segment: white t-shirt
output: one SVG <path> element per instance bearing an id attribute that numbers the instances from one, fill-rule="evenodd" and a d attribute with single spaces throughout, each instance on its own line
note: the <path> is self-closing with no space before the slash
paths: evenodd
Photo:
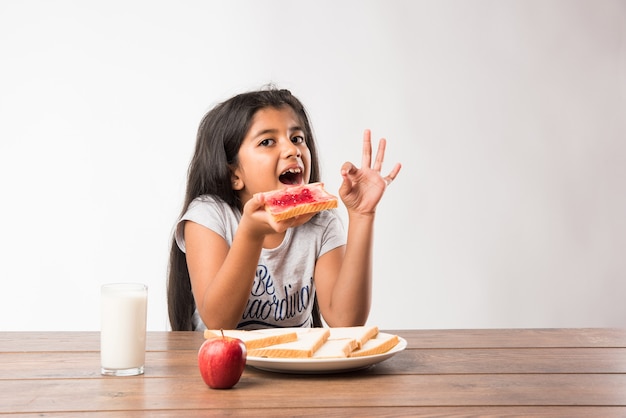
<path id="1" fill-rule="evenodd" d="M 311 327 L 313 302 L 315 297 L 314 272 L 317 259 L 325 253 L 346 243 L 344 228 L 335 210 L 327 210 L 319 213 L 302 226 L 287 229 L 283 242 L 278 247 L 271 249 L 262 249 L 250 296 L 237 328 L 242 329 L 254 329 L 276 327 Z M 242 214 L 213 196 L 203 195 L 193 200 L 188 209 L 178 222 L 175 233 L 176 242 L 181 251 L 185 252 L 184 229 L 184 221 L 189 220 L 209 228 L 224 238 L 231 247 Z M 196 310 L 194 317 L 197 330 L 207 329 Z"/>

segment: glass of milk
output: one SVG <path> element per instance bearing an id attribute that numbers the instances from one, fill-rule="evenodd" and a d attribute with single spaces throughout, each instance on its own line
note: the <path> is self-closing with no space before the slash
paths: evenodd
<path id="1" fill-rule="evenodd" d="M 136 283 L 114 283 L 102 285 L 101 290 L 101 371 L 102 375 L 125 376 L 139 375 L 144 373 L 146 337 L 147 297 L 147 285 Z"/>

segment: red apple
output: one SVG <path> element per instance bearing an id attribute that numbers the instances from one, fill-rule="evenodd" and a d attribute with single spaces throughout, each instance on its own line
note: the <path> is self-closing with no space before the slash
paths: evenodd
<path id="1" fill-rule="evenodd" d="M 198 363 L 201 375 L 205 383 L 210 387 L 214 389 L 228 389 L 234 386 L 239 380 L 243 372 L 246 362 L 247 352 L 245 344 L 239 339 L 224 336 L 222 331 L 222 336 L 207 339 L 201 346 L 198 353 Z"/>

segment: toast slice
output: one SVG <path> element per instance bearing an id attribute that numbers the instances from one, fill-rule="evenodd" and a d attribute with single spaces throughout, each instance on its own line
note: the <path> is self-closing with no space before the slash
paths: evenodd
<path id="1" fill-rule="evenodd" d="M 290 342 L 254 349 L 248 351 L 248 356 L 276 358 L 310 358 L 328 339 L 330 332 L 327 328 L 311 328 L 297 332 L 297 340 Z"/>
<path id="2" fill-rule="evenodd" d="M 352 338 L 329 339 L 313 354 L 314 359 L 344 358 L 349 357 L 352 351 L 356 349 L 357 345 L 357 341 Z"/>
<path id="3" fill-rule="evenodd" d="M 296 331 L 293 329 L 279 329 L 268 329 L 261 332 L 241 330 L 223 330 L 225 336 L 237 338 L 244 342 L 248 351 L 264 347 L 296 341 L 298 338 Z M 221 330 L 205 330 L 204 335 L 205 339 L 217 337 L 221 337 Z"/>
<path id="4" fill-rule="evenodd" d="M 277 221 L 288 219 L 302 214 L 313 213 L 329 209 L 337 208 L 338 204 L 338 198 L 330 194 L 324 189 L 324 184 L 320 182 L 288 187 L 283 189 L 262 193 L 265 200 L 265 210 Z"/>
<path id="5" fill-rule="evenodd" d="M 385 334 L 379 333 L 376 338 L 371 339 L 364 344 L 361 348 L 354 351 L 350 354 L 350 357 L 357 357 L 373 355 L 386 353 L 394 347 L 399 343 L 399 339 L 397 335 L 389 334 Z"/>
<path id="6" fill-rule="evenodd" d="M 362 348 L 365 343 L 369 340 L 376 337 L 378 334 L 379 330 L 377 326 L 357 326 L 355 327 L 340 327 L 330 328 L 331 333 L 329 339 L 338 339 L 349 338 L 354 339 L 356 343 L 356 347 L 353 349 L 358 349 Z"/>

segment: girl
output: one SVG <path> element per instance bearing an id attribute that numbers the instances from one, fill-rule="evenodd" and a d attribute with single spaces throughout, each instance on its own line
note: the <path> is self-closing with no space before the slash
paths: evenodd
<path id="1" fill-rule="evenodd" d="M 362 168 L 346 163 L 341 167 L 342 183 L 338 192 L 347 209 L 349 222 L 346 240 L 337 212 L 332 210 L 275 222 L 264 209 L 263 197 L 259 193 L 294 185 L 321 181 L 315 143 L 307 114 L 301 102 L 288 91 L 271 88 L 238 95 L 220 104 L 204 116 L 199 128 L 194 156 L 190 164 L 183 212 L 176 226 L 170 257 L 168 284 L 169 319 L 173 330 L 242 329 L 321 326 L 319 312 L 329 326 L 356 326 L 366 323 L 370 307 L 373 226 L 376 207 L 387 186 L 399 172 L 401 165 L 397 163 L 386 178 L 380 175 L 385 149 L 385 139 L 381 140 L 372 166 L 370 131 L 364 131 Z"/>

